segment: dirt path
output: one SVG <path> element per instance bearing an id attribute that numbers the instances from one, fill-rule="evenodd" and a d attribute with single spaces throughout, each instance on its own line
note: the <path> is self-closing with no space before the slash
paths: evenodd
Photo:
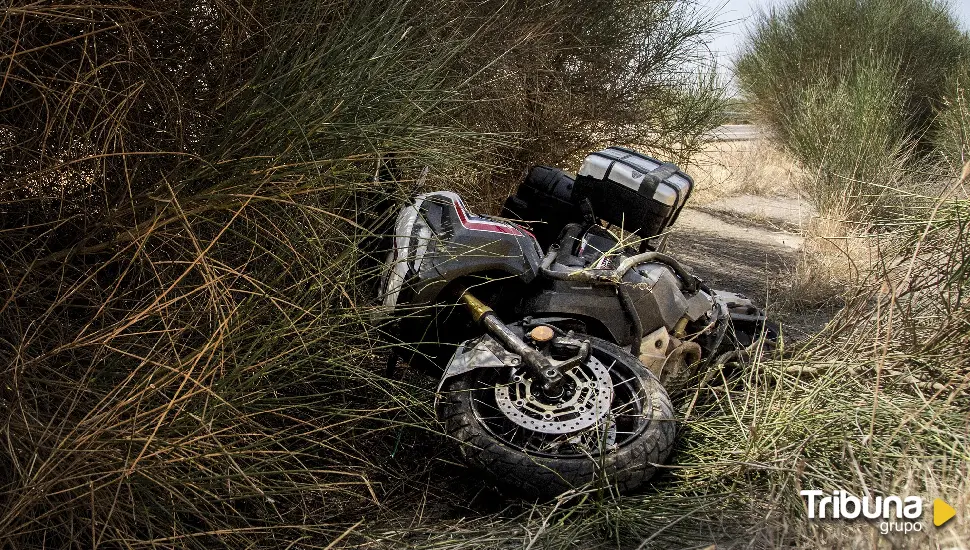
<path id="1" fill-rule="evenodd" d="M 786 311 L 775 306 L 779 298 L 776 294 L 779 278 L 789 277 L 797 263 L 799 251 L 804 244 L 800 232 L 814 213 L 810 205 L 796 197 L 739 195 L 720 199 L 704 205 L 685 209 L 676 223 L 667 250 L 687 265 L 714 289 L 722 289 L 745 294 L 759 304 L 768 306 L 769 314 L 783 321 L 788 334 L 799 340 L 819 330 L 831 316 L 829 311 Z"/>

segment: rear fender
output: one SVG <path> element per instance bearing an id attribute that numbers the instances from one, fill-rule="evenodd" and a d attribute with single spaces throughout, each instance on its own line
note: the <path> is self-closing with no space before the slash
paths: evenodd
<path id="1" fill-rule="evenodd" d="M 548 288 L 526 300 L 523 306 L 523 311 L 532 316 L 561 316 L 579 319 L 590 325 L 590 329 L 601 328 L 606 333 L 595 335 L 614 342 L 621 346 L 627 346 L 633 341 L 630 325 L 614 286 L 606 285 L 593 285 L 589 283 L 576 281 L 558 281 L 552 281 L 552 288 Z"/>

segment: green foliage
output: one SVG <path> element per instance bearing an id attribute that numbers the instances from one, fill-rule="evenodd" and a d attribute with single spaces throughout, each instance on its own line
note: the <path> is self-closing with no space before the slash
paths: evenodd
<path id="1" fill-rule="evenodd" d="M 817 86 L 832 90 L 845 80 L 869 72 L 875 64 L 890 73 L 894 87 L 899 92 L 905 116 L 897 119 L 906 134 L 919 138 L 928 130 L 946 92 L 948 79 L 965 63 L 970 53 L 970 42 L 950 13 L 946 4 L 932 0 L 797 0 L 761 16 L 756 23 L 736 64 L 736 69 L 743 92 L 755 105 L 759 114 L 784 141 L 791 127 L 785 120 L 786 113 L 798 108 L 803 90 Z"/>
<path id="2" fill-rule="evenodd" d="M 815 206 L 821 212 L 846 215 L 856 220 L 877 218 L 886 198 L 882 190 L 871 186 L 869 182 L 884 182 L 888 185 L 900 187 L 901 166 L 908 158 L 904 128 L 899 123 L 905 116 L 902 95 L 895 87 L 894 74 L 883 67 L 869 66 L 848 75 L 834 86 L 814 85 L 803 90 L 797 104 L 786 115 L 787 145 L 814 174 L 801 182 Z"/>
<path id="3" fill-rule="evenodd" d="M 860 220 L 879 213 L 882 192 L 864 192 L 852 181 L 865 180 L 901 185 L 893 168 L 922 158 L 932 151 L 932 142 L 940 131 L 936 122 L 938 112 L 945 107 L 954 77 L 970 59 L 970 38 L 961 31 L 945 4 L 931 0 L 797 0 L 761 16 L 754 26 L 736 66 L 741 88 L 760 120 L 808 170 L 819 174 L 807 189 L 819 209 Z"/>
<path id="4" fill-rule="evenodd" d="M 951 168 L 957 168 L 970 160 L 970 110 L 970 72 L 965 68 L 948 79 L 950 83 L 947 94 L 944 99 L 945 104 L 940 113 L 936 122 L 938 130 L 934 136 L 934 145 Z"/>

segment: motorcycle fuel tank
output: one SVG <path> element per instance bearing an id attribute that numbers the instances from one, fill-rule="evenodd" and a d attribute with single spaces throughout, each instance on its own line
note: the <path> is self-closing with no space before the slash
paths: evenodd
<path id="1" fill-rule="evenodd" d="M 382 288 L 382 300 L 387 314 L 401 304 L 420 305 L 433 303 L 443 289 L 451 282 L 463 276 L 491 273 L 501 276 L 514 277 L 524 283 L 531 282 L 537 275 L 541 257 L 539 246 L 532 234 L 518 225 L 472 214 L 456 193 L 442 191 L 420 195 L 399 213 L 395 226 L 394 245 L 388 256 L 386 273 Z"/>

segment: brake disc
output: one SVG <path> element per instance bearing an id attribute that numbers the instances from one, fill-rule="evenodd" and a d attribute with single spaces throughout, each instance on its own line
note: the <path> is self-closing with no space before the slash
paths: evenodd
<path id="1" fill-rule="evenodd" d="M 613 397 L 613 384 L 607 368 L 596 357 L 590 356 L 584 365 L 567 372 L 569 392 L 558 400 L 550 400 L 533 390 L 532 380 L 527 377 L 523 369 L 513 371 L 511 383 L 495 384 L 495 397 L 498 407 L 510 421 L 532 431 L 551 434 L 564 434 L 580 431 L 595 425 L 609 413 Z"/>

